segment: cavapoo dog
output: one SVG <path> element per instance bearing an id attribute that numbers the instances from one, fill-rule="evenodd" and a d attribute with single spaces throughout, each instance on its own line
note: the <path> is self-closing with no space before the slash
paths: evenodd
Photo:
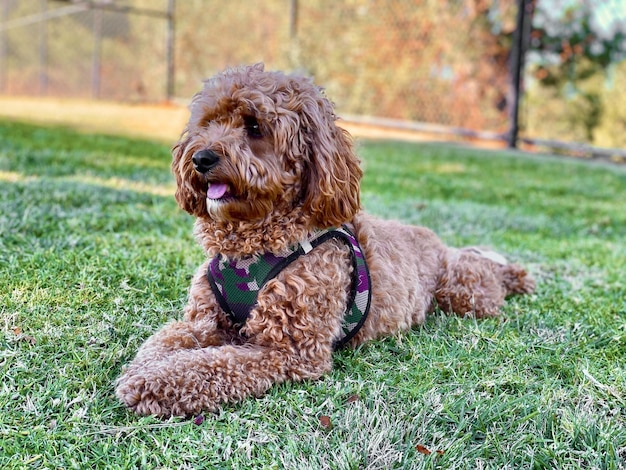
<path id="1" fill-rule="evenodd" d="M 337 126 L 333 105 L 309 78 L 266 71 L 260 64 L 228 70 L 206 81 L 203 89 L 192 99 L 190 120 L 173 151 L 172 169 L 177 182 L 176 199 L 181 208 L 195 216 L 195 235 L 208 256 L 193 278 L 183 320 L 168 324 L 146 341 L 116 383 L 116 393 L 120 400 L 137 413 L 162 416 L 191 415 L 216 409 L 222 404 L 265 393 L 273 384 L 289 380 L 315 379 L 331 369 L 333 350 L 346 344 L 352 346 L 420 324 L 436 306 L 445 312 L 480 317 L 497 315 L 507 295 L 533 292 L 534 282 L 524 269 L 493 252 L 474 247 L 459 249 L 447 247 L 428 229 L 374 218 L 360 211 L 359 183 L 362 174 L 349 133 Z"/>

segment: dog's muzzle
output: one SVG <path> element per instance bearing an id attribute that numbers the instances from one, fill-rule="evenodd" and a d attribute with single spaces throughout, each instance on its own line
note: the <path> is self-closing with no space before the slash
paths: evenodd
<path id="1" fill-rule="evenodd" d="M 197 152 L 192 156 L 192 160 L 195 170 L 203 174 L 209 172 L 213 168 L 219 163 L 220 157 L 217 153 L 211 150 L 205 149 Z"/>

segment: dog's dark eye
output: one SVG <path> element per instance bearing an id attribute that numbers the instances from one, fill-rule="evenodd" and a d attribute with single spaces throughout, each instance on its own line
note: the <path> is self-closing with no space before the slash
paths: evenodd
<path id="1" fill-rule="evenodd" d="M 243 118 L 244 122 L 244 127 L 249 137 L 254 138 L 259 138 L 263 137 L 262 135 L 260 126 L 256 118 L 252 116 L 246 116 Z"/>

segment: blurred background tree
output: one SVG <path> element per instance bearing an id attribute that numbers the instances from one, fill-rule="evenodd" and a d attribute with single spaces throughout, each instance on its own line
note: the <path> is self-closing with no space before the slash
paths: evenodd
<path id="1" fill-rule="evenodd" d="M 531 135 L 544 138 L 556 135 L 561 139 L 587 142 L 602 146 L 624 147 L 626 108 L 623 101 L 626 65 L 626 19 L 611 15 L 610 2 L 590 1 L 577 2 L 558 0 L 538 1 L 533 21 L 528 59 L 528 87 L 526 91 L 526 132 Z"/>

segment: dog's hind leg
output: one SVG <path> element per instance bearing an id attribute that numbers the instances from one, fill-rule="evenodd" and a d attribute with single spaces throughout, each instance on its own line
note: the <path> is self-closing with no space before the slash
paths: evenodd
<path id="1" fill-rule="evenodd" d="M 478 317 L 494 316 L 498 315 L 506 297 L 512 294 L 530 293 L 534 290 L 535 282 L 524 269 L 517 265 L 508 263 L 502 256 L 494 252 L 478 248 L 471 247 L 458 250 L 450 249 L 442 261 L 442 268 L 435 296 L 439 307 L 446 312 L 453 313 L 463 316 L 468 314 Z"/>

